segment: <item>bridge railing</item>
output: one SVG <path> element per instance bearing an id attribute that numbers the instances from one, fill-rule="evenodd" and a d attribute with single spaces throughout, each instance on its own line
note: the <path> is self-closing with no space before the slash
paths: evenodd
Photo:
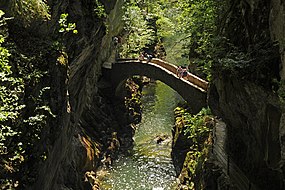
<path id="1" fill-rule="evenodd" d="M 116 62 L 120 62 L 129 61 L 138 61 L 138 59 L 136 58 L 120 58 L 116 60 Z"/>
<path id="2" fill-rule="evenodd" d="M 188 73 L 186 79 L 190 82 L 204 89 L 205 90 L 209 89 L 208 88 L 208 82 L 189 72 Z M 161 66 L 169 70 L 174 73 L 178 72 L 177 71 L 177 66 L 169 63 L 160 59 L 157 59 L 155 58 L 151 60 L 151 62 Z"/>
<path id="3" fill-rule="evenodd" d="M 183 78 L 185 79 L 201 88 L 206 91 L 207 91 L 208 87 L 208 82 L 189 72 L 188 72 L 187 76 Z M 161 59 L 153 58 L 152 60 L 151 58 L 151 63 L 153 63 L 162 67 L 175 74 L 177 73 L 177 66 L 162 60 Z M 138 59 L 130 58 L 121 58 L 123 59 L 118 59 L 117 62 L 123 62 L 134 61 L 138 61 Z"/>

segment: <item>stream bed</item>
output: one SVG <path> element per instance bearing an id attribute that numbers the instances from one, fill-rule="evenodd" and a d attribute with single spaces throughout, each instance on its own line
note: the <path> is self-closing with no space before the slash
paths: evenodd
<path id="1" fill-rule="evenodd" d="M 120 155 L 118 160 L 115 161 L 112 166 L 107 172 L 102 185 L 102 190 L 169 190 L 173 189 L 176 183 L 176 180 L 174 168 L 171 157 L 171 148 L 172 136 L 171 132 L 174 122 L 174 113 L 173 111 L 178 102 L 182 99 L 175 91 L 160 81 L 157 81 L 153 84 L 149 85 L 143 89 L 142 103 L 143 109 L 142 120 L 137 129 L 134 138 L 134 148 L 126 155 Z"/>

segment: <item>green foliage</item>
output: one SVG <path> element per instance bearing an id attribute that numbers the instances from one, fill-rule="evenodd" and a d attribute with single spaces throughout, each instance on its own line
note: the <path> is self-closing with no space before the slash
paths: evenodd
<path id="1" fill-rule="evenodd" d="M 184 133 L 189 137 L 187 138 L 191 138 L 193 142 L 198 144 L 205 136 L 206 134 L 207 136 L 210 130 L 211 132 L 211 127 L 210 129 L 208 125 L 207 127 L 207 121 L 210 120 L 210 115 L 211 113 L 209 108 L 203 108 L 198 114 L 194 115 L 191 114 L 184 109 L 180 107 L 177 107 L 175 110 L 175 114 L 177 115 L 181 115 L 181 117 L 177 117 L 176 123 L 177 122 L 183 122 L 184 124 Z"/>
<path id="2" fill-rule="evenodd" d="M 13 136 L 17 134 L 10 126 L 6 126 L 4 123 L 9 120 L 12 121 L 16 120 L 19 117 L 20 111 L 24 106 L 24 105 L 19 104 L 19 99 L 21 95 L 22 97 L 23 91 L 23 85 L 22 80 L 18 78 L 14 78 L 12 75 L 11 67 L 9 64 L 9 58 L 10 54 L 8 50 L 4 47 L 2 45 L 4 41 L 4 37 L 0 34 L 0 77 L 1 81 L 0 92 L 0 123 L 1 121 L 0 127 L 1 125 L 0 132 L 0 146 L 2 147 L 6 147 L 5 150 L 7 148 L 3 142 L 4 140 L 5 142 L 7 136 Z"/>
<path id="3" fill-rule="evenodd" d="M 23 21 L 24 25 L 28 26 L 29 25 L 34 21 L 38 19 L 41 20 L 45 20 L 50 19 L 49 8 L 49 6 L 47 5 L 45 0 L 9 0 L 7 4 L 8 4 L 8 8 L 13 16 Z"/>
<path id="4" fill-rule="evenodd" d="M 199 0 L 195 1 L 187 0 L 182 3 L 176 3 L 175 6 L 179 11 L 179 13 L 175 19 L 178 24 L 177 25 L 176 32 L 183 37 L 179 43 L 182 43 L 183 51 L 184 56 L 188 57 L 192 64 L 196 65 L 197 70 L 206 74 L 208 80 L 212 79 L 211 78 L 211 68 L 215 55 L 215 51 L 218 47 L 215 40 L 217 33 L 217 14 L 218 10 L 222 3 L 212 0 Z"/>
<path id="5" fill-rule="evenodd" d="M 76 29 L 76 23 L 71 23 L 67 21 L 68 15 L 67 13 L 64 13 L 60 15 L 60 18 L 58 22 L 60 26 L 59 32 L 62 33 L 67 33 L 71 31 L 75 34 L 79 33 L 78 32 Z"/>
<path id="6" fill-rule="evenodd" d="M 49 82 L 52 75 L 49 70 L 51 67 L 51 59 L 55 64 L 57 53 L 49 45 L 51 42 L 44 41 L 37 37 L 35 37 L 21 28 L 21 31 L 16 34 L 22 38 L 17 38 L 18 44 L 13 43 L 14 39 L 9 38 L 4 35 L 10 32 L 6 29 L 4 17 L 0 17 L 0 23 L 4 24 L 0 31 L 0 47 L 0 125 L 0 172 L 1 176 L 0 183 L 0 189 L 24 189 L 23 186 L 32 183 L 38 173 L 35 170 L 41 162 L 47 158 L 47 147 L 43 147 L 41 141 L 42 130 L 56 117 L 50 107 L 51 88 Z M 33 163 L 33 165 L 28 167 L 23 166 L 28 162 Z M 25 44 L 23 47 L 21 41 L 22 39 Z"/>
<path id="7" fill-rule="evenodd" d="M 181 173 L 185 174 L 183 181 L 186 181 L 187 186 L 191 189 L 202 189 L 197 187 L 198 184 L 196 179 L 201 180 L 197 176 L 202 172 L 202 168 L 204 163 L 207 159 L 208 149 L 210 145 L 209 137 L 214 126 L 214 120 L 211 115 L 210 108 L 203 108 L 199 113 L 194 115 L 189 113 L 187 110 L 181 107 L 177 107 L 175 110 L 176 121 L 176 125 L 182 125 L 183 129 L 184 135 L 191 139 L 192 143 L 185 159 L 183 168 Z"/>
<path id="8" fill-rule="evenodd" d="M 121 56 L 124 57 L 133 57 L 138 56 L 141 50 L 154 42 L 155 38 L 155 33 L 154 29 L 149 26 L 148 23 L 147 19 L 148 19 L 144 14 L 141 8 L 135 3 L 128 3 L 125 7 L 125 14 L 123 17 L 123 19 L 125 23 L 125 30 L 127 31 L 125 43 L 123 43 L 122 47 Z"/>
<path id="9" fill-rule="evenodd" d="M 99 0 L 95 0 L 95 4 L 94 13 L 100 18 L 101 18 L 108 16 L 106 15 L 104 6 Z"/>
<path id="10" fill-rule="evenodd" d="M 211 69 L 212 65 L 216 60 L 215 54 L 218 48 L 219 50 L 218 41 L 216 40 L 217 32 L 217 21 L 218 13 L 223 7 L 224 2 L 218 2 L 214 0 L 183 0 L 179 1 L 165 0 L 152 1 L 154 0 L 134 1 L 130 1 L 126 7 L 126 31 L 129 32 L 128 37 L 127 44 L 124 45 L 124 55 L 129 55 L 127 53 L 140 51 L 144 46 L 153 42 L 161 42 L 165 47 L 167 55 L 167 59 L 177 65 L 184 65 L 193 64 L 198 72 L 201 73 L 210 80 L 211 78 Z M 149 17 L 155 20 L 154 31 L 150 29 L 144 21 L 150 21 Z"/>
<path id="11" fill-rule="evenodd" d="M 19 78 L 13 77 L 13 73 L 9 64 L 9 58 L 11 55 L 8 50 L 8 49 L 3 46 L 4 40 L 4 36 L 0 35 L 0 85 L 1 83 L 0 90 L 0 150 L 0 155 L 2 159 L 9 153 L 11 149 L 9 141 L 14 137 L 16 137 L 20 135 L 19 131 L 13 126 L 17 123 L 17 121 L 21 116 L 21 111 L 25 106 L 20 103 L 20 100 L 23 95 L 24 91 L 24 86 L 23 81 Z M 22 154 L 21 143 L 17 143 L 13 149 L 13 151 L 8 160 L 7 163 L 12 162 L 21 163 L 23 160 L 21 154 Z M 8 180 L 4 183 L 7 187 L 13 185 L 13 182 Z M 0 164 L 1 162 L 4 160 L 0 160 Z"/>
<path id="12" fill-rule="evenodd" d="M 203 171 L 204 165 L 207 160 L 208 156 L 208 149 L 207 145 L 202 148 L 203 149 L 199 149 L 196 147 L 191 147 L 191 150 L 188 152 L 187 153 L 184 163 L 182 171 L 185 175 L 185 179 L 184 180 L 187 185 L 189 189 L 204 189 L 203 183 L 200 182 L 203 180 Z M 209 142 L 205 142 L 205 144 L 207 143 Z"/>
<path id="13" fill-rule="evenodd" d="M 168 18 L 166 17 L 161 16 L 159 17 L 158 18 L 156 22 L 157 28 L 158 29 L 157 34 L 159 37 L 160 38 L 165 38 L 170 37 L 174 35 L 175 24 Z"/>
<path id="14" fill-rule="evenodd" d="M 0 61 L 1 71 L 0 69 L 1 73 L 2 71 L 1 76 L 4 75 L 4 76 L 10 74 L 11 74 L 10 66 L 8 64 L 9 60 L 8 62 L 8 56 L 9 58 L 10 54 L 7 49 L 1 46 L 0 47 Z M 0 45 L 4 42 L 4 38 L 1 34 L 0 37 Z"/>

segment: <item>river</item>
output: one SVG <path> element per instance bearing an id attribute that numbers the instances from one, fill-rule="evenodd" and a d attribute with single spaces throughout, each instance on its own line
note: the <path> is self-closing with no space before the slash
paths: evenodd
<path id="1" fill-rule="evenodd" d="M 173 111 L 178 102 L 181 98 L 175 91 L 160 81 L 156 81 L 156 83 L 149 85 L 143 89 L 142 103 L 143 105 L 142 120 L 138 127 L 134 137 L 134 147 L 128 155 L 120 155 L 118 160 L 114 162 L 103 182 L 102 189 L 107 190 L 172 190 L 176 182 L 174 167 L 172 163 L 171 155 L 171 146 L 172 136 L 171 132 L 174 122 L 174 115 Z M 159 143 L 158 142 L 160 138 L 166 139 Z"/>

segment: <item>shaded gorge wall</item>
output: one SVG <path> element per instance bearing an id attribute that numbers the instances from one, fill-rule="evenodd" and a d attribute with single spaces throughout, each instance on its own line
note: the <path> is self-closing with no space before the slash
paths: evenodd
<path id="1" fill-rule="evenodd" d="M 284 22 L 281 21 L 284 4 L 280 1 L 273 0 L 269 1 L 255 0 L 248 1 L 230 1 L 232 5 L 225 23 L 224 33 L 229 39 L 230 43 L 234 44 L 240 51 L 250 56 L 249 64 L 244 63 L 240 68 L 237 68 L 233 71 L 217 67 L 213 69 L 213 73 L 214 79 L 211 85 L 209 96 L 209 104 L 214 114 L 221 117 L 227 124 L 228 137 L 227 142 L 227 146 L 228 152 L 237 164 L 247 175 L 249 179 L 261 189 L 284 189 L 284 121 L 283 117 L 284 109 L 278 95 L 278 89 L 281 90 L 282 86 L 278 86 L 274 81 L 279 81 L 283 78 L 282 69 L 284 49 L 282 40 L 284 35 Z M 281 76 L 278 75 L 281 70 Z"/>
<path id="2" fill-rule="evenodd" d="M 117 114 L 125 111 L 118 111 L 125 106 L 117 106 L 117 110 L 113 110 L 114 102 L 106 99 L 101 95 L 98 83 L 101 73 L 101 65 L 111 57 L 113 52 L 112 36 L 117 35 L 123 27 L 120 16 L 123 1 L 108 1 L 105 5 L 108 16 L 106 20 L 99 18 L 94 12 L 95 5 L 93 1 L 79 1 L 73 2 L 67 1 L 54 1 L 50 2 L 52 13 L 53 11 L 51 26 L 56 25 L 57 20 L 60 13 L 68 13 L 71 21 L 75 20 L 78 27 L 78 35 L 73 35 L 67 36 L 66 41 L 69 65 L 68 78 L 66 82 L 67 88 L 65 94 L 66 105 L 63 107 L 64 113 L 60 116 L 60 120 L 56 127 L 57 135 L 48 137 L 53 140 L 46 160 L 32 189 L 89 189 L 98 185 L 94 171 L 99 166 L 99 160 L 108 149 L 114 156 L 120 145 L 124 147 L 124 142 L 115 144 L 112 143 L 113 138 L 120 139 L 119 134 L 114 137 L 115 132 L 127 130 L 126 133 L 132 132 L 132 129 L 122 121 L 124 116 Z M 108 23 L 108 33 L 104 22 Z"/>

